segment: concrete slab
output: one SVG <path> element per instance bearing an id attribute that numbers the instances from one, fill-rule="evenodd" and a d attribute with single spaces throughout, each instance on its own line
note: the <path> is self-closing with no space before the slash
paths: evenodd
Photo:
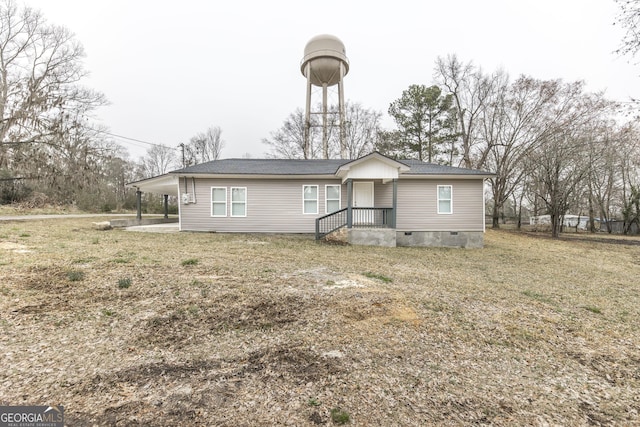
<path id="1" fill-rule="evenodd" d="M 372 246 L 396 247 L 396 229 L 372 228 L 352 228 L 348 230 L 348 242 L 353 245 Z"/>
<path id="2" fill-rule="evenodd" d="M 143 225 L 126 227 L 125 230 L 128 231 L 146 232 L 161 233 L 170 233 L 179 232 L 179 223 L 166 223 L 164 224 Z"/>

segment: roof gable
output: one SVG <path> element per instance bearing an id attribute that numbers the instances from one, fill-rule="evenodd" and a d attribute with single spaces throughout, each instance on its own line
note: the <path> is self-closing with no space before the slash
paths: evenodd
<path id="1" fill-rule="evenodd" d="M 397 179 L 400 173 L 408 172 L 410 168 L 405 164 L 387 157 L 377 152 L 374 152 L 368 155 L 344 164 L 337 169 L 336 175 L 344 180 L 349 179 L 357 179 L 361 178 L 368 179 L 381 179 L 386 180 Z"/>

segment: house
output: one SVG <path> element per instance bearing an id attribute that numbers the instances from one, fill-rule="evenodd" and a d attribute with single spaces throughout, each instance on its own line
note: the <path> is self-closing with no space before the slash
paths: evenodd
<path id="1" fill-rule="evenodd" d="M 152 178 L 128 184 L 139 191 L 178 196 L 179 200 L 179 222 L 181 231 L 271 233 L 315 233 L 317 238 L 344 228 L 350 243 L 390 246 L 427 246 L 482 247 L 484 231 L 484 180 L 492 175 L 486 172 L 432 164 L 414 160 L 397 161 L 375 152 L 355 160 L 224 159 L 191 166 Z"/>
<path id="2" fill-rule="evenodd" d="M 589 217 L 582 215 L 565 214 L 563 217 L 563 227 L 571 228 L 573 229 L 585 231 L 587 230 L 589 222 Z M 531 216 L 529 220 L 530 225 L 535 229 L 543 229 L 551 226 L 551 216 L 547 214 L 548 215 Z"/>

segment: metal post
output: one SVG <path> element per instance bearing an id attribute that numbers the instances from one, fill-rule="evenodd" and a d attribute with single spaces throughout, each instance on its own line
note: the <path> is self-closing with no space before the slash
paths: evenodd
<path id="1" fill-rule="evenodd" d="M 164 218 L 167 219 L 168 219 L 168 196 L 166 193 L 164 196 Z"/>
<path id="2" fill-rule="evenodd" d="M 353 204 L 353 190 L 352 179 L 348 179 L 347 182 L 347 198 L 348 196 L 347 205 L 347 228 L 352 228 L 353 222 L 352 214 L 353 214 L 352 206 Z"/>
<path id="3" fill-rule="evenodd" d="M 136 216 L 137 220 L 141 220 L 141 196 L 142 192 L 139 190 L 137 190 L 136 193 L 136 204 L 137 214 Z"/>
<path id="4" fill-rule="evenodd" d="M 396 227 L 396 223 L 397 201 L 397 179 L 393 179 L 393 187 L 392 206 L 393 210 L 392 208 L 391 222 L 390 226 L 395 229 Z"/>

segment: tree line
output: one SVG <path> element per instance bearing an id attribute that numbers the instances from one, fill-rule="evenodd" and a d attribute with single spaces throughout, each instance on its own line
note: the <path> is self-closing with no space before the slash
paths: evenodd
<path id="1" fill-rule="evenodd" d="M 436 59 L 432 85 L 413 84 L 388 106 L 388 114 L 395 121 L 396 129 L 386 130 L 380 127 L 381 114 L 356 104 L 347 104 L 346 132 L 349 143 L 349 158 L 355 158 L 374 150 L 397 159 L 415 159 L 459 167 L 485 170 L 494 174 L 488 183 L 488 211 L 491 215 L 493 227 L 498 228 L 507 211 L 521 225 L 524 211 L 530 215 L 550 214 L 552 235 L 559 236 L 565 214 L 574 213 L 588 218 L 592 231 L 598 223 L 611 230 L 611 219 L 623 219 L 625 232 L 640 224 L 639 194 L 640 186 L 640 137 L 636 111 L 605 98 L 604 94 L 586 92 L 584 82 L 566 82 L 560 79 L 542 80 L 523 75 L 513 80 L 504 70 L 486 72 L 471 62 L 463 62 L 455 55 Z M 304 114 L 297 109 L 272 136 L 264 141 L 274 157 L 301 158 L 304 152 Z M 320 154 L 318 137 L 312 134 L 310 153 L 317 158 Z M 338 153 L 339 143 L 335 133 L 330 137 L 332 153 Z"/>
<path id="2" fill-rule="evenodd" d="M 188 165 L 218 158 L 224 145 L 219 127 L 212 126 L 204 132 L 198 133 L 187 143 L 181 145 L 181 156 L 175 149 L 154 144 L 141 161 L 131 161 L 126 150 L 114 142 L 106 128 L 97 124 L 95 118 L 97 109 L 109 103 L 104 95 L 81 84 L 87 73 L 83 66 L 84 49 L 67 28 L 48 23 L 39 11 L 10 0 L 1 0 L 0 5 L 0 203 L 25 202 L 43 203 L 48 201 L 59 205 L 75 205 L 81 209 L 96 210 L 126 209 L 135 207 L 135 193 L 125 187 L 126 183 L 160 174 Z"/>
<path id="3" fill-rule="evenodd" d="M 304 111 L 296 108 L 269 137 L 262 139 L 270 158 L 340 157 L 338 125 L 344 126 L 347 158 L 358 158 L 375 150 L 396 159 L 411 158 L 459 167 L 485 170 L 494 174 L 487 186 L 488 209 L 494 227 L 499 227 L 504 216 L 511 216 L 519 222 L 528 215 L 550 214 L 554 237 L 561 231 L 563 215 L 573 213 L 588 217 L 591 229 L 600 221 L 606 228 L 612 219 L 624 220 L 625 232 L 640 224 L 640 143 L 636 105 L 611 102 L 601 93 L 587 92 L 583 82 L 566 82 L 560 79 L 542 80 L 529 76 L 510 77 L 504 70 L 486 72 L 479 66 L 452 55 L 436 59 L 430 84 L 413 84 L 389 104 L 387 112 L 395 124 L 395 129 L 382 129 L 382 113 L 350 101 L 345 106 L 345 123 L 339 125 L 335 108 L 330 109 L 328 151 L 321 146 L 318 123 L 305 123 Z M 49 24 L 38 11 L 17 5 L 13 0 L 0 0 L 0 203 L 28 200 L 36 194 L 61 204 L 73 204 L 82 209 L 126 209 L 135 206 L 135 194 L 125 187 L 125 183 L 162 174 L 177 168 L 220 158 L 224 145 L 221 128 L 212 126 L 178 148 L 153 145 L 139 162 L 130 160 L 127 152 L 112 140 L 107 130 L 93 122 L 98 108 L 109 103 L 104 95 L 82 85 L 84 49 L 66 28 Z M 636 2 L 625 2 L 620 22 L 631 27 L 640 14 Z M 638 52 L 637 32 L 630 31 L 625 52 Z M 305 127 L 310 126 L 310 147 L 305 147 Z M 625 13 L 635 19 L 624 21 Z"/>

